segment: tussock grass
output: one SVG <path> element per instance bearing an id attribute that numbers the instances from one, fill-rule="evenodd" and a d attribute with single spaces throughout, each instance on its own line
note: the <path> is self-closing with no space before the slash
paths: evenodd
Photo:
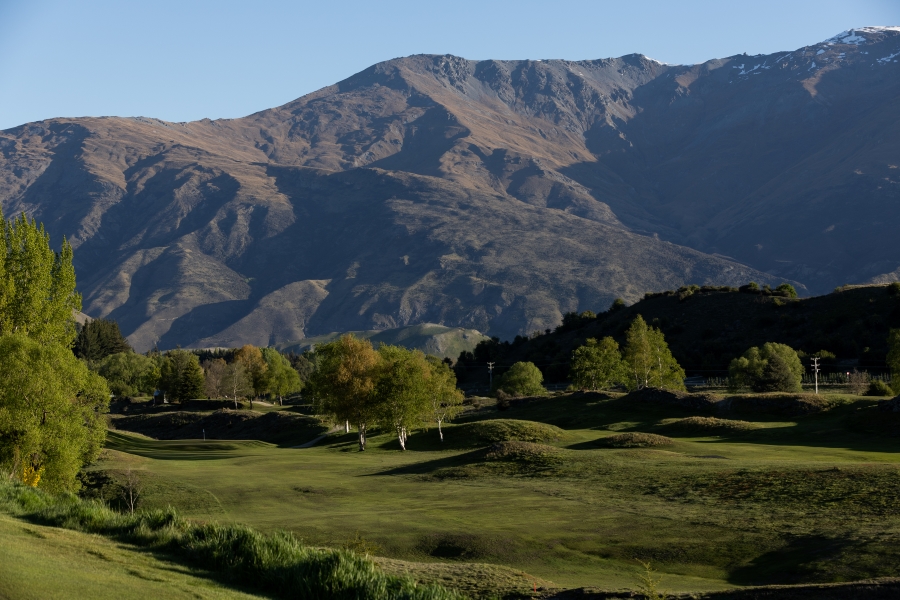
<path id="1" fill-rule="evenodd" d="M 504 419 L 493 419 L 460 425 L 452 429 L 452 436 L 459 439 L 459 444 L 468 444 L 472 446 L 483 446 L 487 444 L 516 441 L 523 442 L 539 443 L 559 441 L 569 437 L 565 431 L 553 425 L 533 421 Z"/>
<path id="2" fill-rule="evenodd" d="M 668 437 L 651 433 L 633 432 L 628 432 L 599 439 L 596 443 L 600 446 L 610 448 L 642 448 L 672 445 L 674 441 Z"/>
<path id="3" fill-rule="evenodd" d="M 144 547 L 162 550 L 175 554 L 198 566 L 219 572 L 230 581 L 283 597 L 355 599 L 362 598 L 454 600 L 463 596 L 437 585 L 418 585 L 412 579 L 385 574 L 369 558 L 344 550 L 330 550 L 305 547 L 290 533 L 281 531 L 267 536 L 244 525 L 224 525 L 216 523 L 196 523 L 183 519 L 171 508 L 129 515 L 114 512 L 101 503 L 81 500 L 73 496 L 53 497 L 41 491 L 18 484 L 0 483 L 0 508 L 42 524 L 102 535 Z"/>
<path id="4" fill-rule="evenodd" d="M 748 421 L 726 419 L 711 417 L 694 416 L 676 420 L 663 426 L 665 430 L 675 432 L 704 435 L 709 434 L 732 433 L 749 431 L 760 427 L 756 424 Z"/>

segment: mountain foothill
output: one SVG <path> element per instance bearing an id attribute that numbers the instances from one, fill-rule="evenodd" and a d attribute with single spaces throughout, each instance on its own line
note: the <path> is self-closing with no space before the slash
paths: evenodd
<path id="1" fill-rule="evenodd" d="M 43 222 L 57 244 L 64 235 L 72 245 L 86 314 L 116 320 L 135 349 L 283 344 L 333 331 L 385 329 L 423 323 L 476 329 L 503 338 L 557 326 L 566 312 L 604 309 L 618 296 L 632 303 L 648 292 L 693 285 L 792 284 L 803 294 L 818 294 L 843 284 L 892 282 L 900 277 L 900 247 L 892 239 L 900 219 L 900 62 L 900 27 L 855 29 L 813 46 L 766 55 L 739 55 L 692 65 L 667 65 L 638 54 L 603 60 L 468 60 L 453 56 L 418 55 L 387 61 L 289 103 L 242 118 L 175 123 L 149 118 L 55 118 L 0 131 L 0 201 L 6 216 L 23 212 Z"/>

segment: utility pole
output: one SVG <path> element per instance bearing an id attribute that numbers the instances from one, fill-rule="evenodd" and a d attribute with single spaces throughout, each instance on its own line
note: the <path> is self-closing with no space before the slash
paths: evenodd
<path id="1" fill-rule="evenodd" d="M 813 367 L 815 380 L 815 394 L 818 395 L 818 374 L 820 370 L 818 362 L 821 359 L 818 357 L 813 357 L 812 359 L 813 363 Z"/>
<path id="2" fill-rule="evenodd" d="M 495 363 L 493 362 L 488 362 L 489 376 L 489 387 L 492 388 L 492 375 L 493 367 Z"/>

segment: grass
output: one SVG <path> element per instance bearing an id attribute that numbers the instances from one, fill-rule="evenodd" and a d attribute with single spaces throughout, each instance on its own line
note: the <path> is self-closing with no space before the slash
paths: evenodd
<path id="1" fill-rule="evenodd" d="M 671 445 L 615 448 L 617 435 L 637 439 L 694 416 L 683 408 L 631 403 L 617 395 L 572 394 L 524 403 L 503 412 L 483 409 L 445 427 L 443 445 L 434 429 L 411 436 L 408 452 L 401 452 L 392 434 L 373 435 L 367 452 L 356 452 L 354 434 L 331 436 L 314 448 L 293 449 L 257 442 L 156 441 L 116 431 L 110 438 L 110 448 L 93 472 L 134 469 L 146 478 L 145 510 L 173 505 L 189 517 L 247 524 L 263 532 L 288 531 L 308 545 L 339 547 L 356 533 L 380 548 L 382 566 L 395 574 L 414 571 L 422 582 L 459 582 L 472 596 L 529 592 L 533 586 L 635 588 L 642 568 L 635 559 L 651 563 L 663 576 L 667 591 L 698 592 L 753 585 L 844 581 L 896 575 L 900 554 L 900 512 L 891 502 L 900 490 L 900 441 L 897 428 L 866 429 L 880 416 L 872 400 L 849 396 L 828 396 L 825 411 L 786 415 L 779 409 L 741 413 L 741 419 L 715 417 L 716 427 L 666 429 Z M 466 568 L 484 575 L 465 577 Z"/>
<path id="2" fill-rule="evenodd" d="M 349 551 L 313 548 L 303 544 L 288 532 L 281 531 L 266 535 L 244 525 L 193 522 L 183 519 L 171 508 L 128 515 L 112 511 L 103 504 L 71 497 L 54 497 L 20 484 L 4 484 L 0 489 L 0 504 L 6 511 L 17 513 L 34 522 L 102 535 L 139 546 L 173 554 L 190 564 L 206 569 L 235 584 L 248 586 L 277 597 L 377 598 L 415 600 L 454 600 L 462 596 L 437 585 L 418 585 L 414 579 L 386 574 L 368 558 Z"/>
<path id="3" fill-rule="evenodd" d="M 159 598 L 186 599 L 247 599 L 260 597 L 221 585 L 203 572 L 97 535 L 44 526 L 0 514 L 0 537 L 3 541 L 0 564 L 0 597 L 10 600 L 88 598 L 103 600 Z"/>

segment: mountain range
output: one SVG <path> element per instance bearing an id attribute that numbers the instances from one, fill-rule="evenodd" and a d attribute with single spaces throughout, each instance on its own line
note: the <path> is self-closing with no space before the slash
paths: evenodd
<path id="1" fill-rule="evenodd" d="M 135 347 L 278 345 L 335 331 L 380 330 L 423 323 L 474 329 L 503 338 L 553 327 L 570 311 L 603 310 L 618 296 L 632 303 L 648 292 L 687 284 L 722 285 L 793 283 L 802 294 L 821 293 L 841 284 L 892 281 L 900 278 L 900 246 L 890 240 L 900 221 L 900 26 L 853 29 L 816 45 L 769 55 L 739 55 L 692 65 L 667 65 L 638 54 L 599 60 L 474 61 L 452 56 L 419 55 L 390 60 L 285 105 L 242 118 L 175 123 L 148 118 L 55 118 L 0 131 L 0 202 L 6 215 L 23 212 L 43 222 L 56 243 L 64 234 L 72 244 L 86 314 L 115 319 Z"/>

